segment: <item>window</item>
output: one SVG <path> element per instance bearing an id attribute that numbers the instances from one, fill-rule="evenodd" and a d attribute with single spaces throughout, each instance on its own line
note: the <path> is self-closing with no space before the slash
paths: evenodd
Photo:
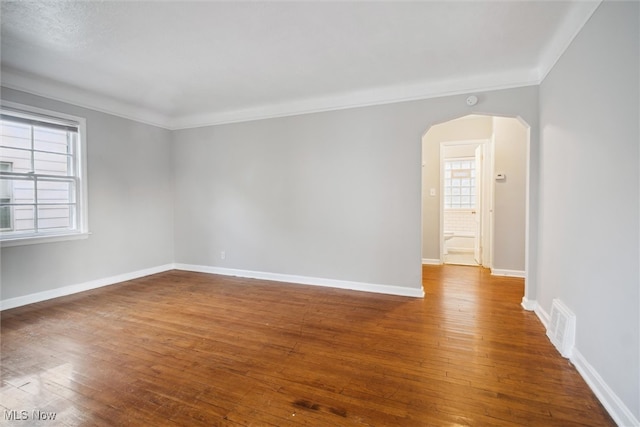
<path id="1" fill-rule="evenodd" d="M 3 245 L 31 243 L 83 236 L 87 234 L 86 177 L 83 139 L 85 124 L 84 119 L 11 103 L 3 103 L 0 112 L 0 237 Z"/>
<path id="2" fill-rule="evenodd" d="M 12 229 L 12 216 L 9 204 L 11 203 L 12 197 L 11 187 L 8 181 L 2 180 L 0 183 L 0 230 L 4 231 Z M 12 172 L 12 163 L 8 162 L 0 162 L 0 172 Z"/>
<path id="3" fill-rule="evenodd" d="M 475 161 L 473 158 L 458 159 L 446 160 L 444 164 L 444 209 L 475 209 L 476 205 Z"/>

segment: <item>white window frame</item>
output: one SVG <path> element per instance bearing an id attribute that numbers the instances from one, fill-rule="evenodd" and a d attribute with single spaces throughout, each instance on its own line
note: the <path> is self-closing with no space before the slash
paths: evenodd
<path id="1" fill-rule="evenodd" d="M 48 243 L 71 240 L 85 239 L 89 236 L 88 205 L 87 158 L 86 129 L 86 119 L 81 117 L 7 101 L 0 101 L 0 107 L 3 114 L 36 119 L 44 122 L 49 121 L 53 123 L 71 123 L 78 128 L 77 145 L 77 153 L 74 157 L 75 166 L 78 172 L 75 176 L 77 188 L 76 201 L 77 207 L 76 212 L 77 218 L 76 229 L 52 232 L 39 232 L 16 235 L 0 235 L 0 247 L 6 247 L 24 245 Z"/>

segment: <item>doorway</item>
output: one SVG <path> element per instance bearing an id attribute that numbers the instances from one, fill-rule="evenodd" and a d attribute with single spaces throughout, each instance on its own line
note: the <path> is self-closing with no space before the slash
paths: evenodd
<path id="1" fill-rule="evenodd" d="M 483 217 L 489 213 L 484 211 L 485 199 L 489 200 L 491 187 L 483 184 L 491 182 L 483 176 L 484 169 L 485 148 L 490 140 L 479 140 L 477 141 L 449 141 L 440 143 L 440 233 L 442 237 L 440 244 L 441 251 L 440 261 L 444 264 L 471 265 L 475 266 L 487 264 L 491 251 L 489 238 L 485 243 L 482 239 L 483 235 L 488 235 L 489 231 L 483 227 Z"/>
<path id="2" fill-rule="evenodd" d="M 481 266 L 491 269 L 491 274 L 521 277 L 526 277 L 529 168 L 529 127 L 519 119 L 485 115 L 472 114 L 432 126 L 423 136 L 422 165 L 422 203 L 423 221 L 422 252 L 423 264 L 435 264 L 452 263 Z"/>

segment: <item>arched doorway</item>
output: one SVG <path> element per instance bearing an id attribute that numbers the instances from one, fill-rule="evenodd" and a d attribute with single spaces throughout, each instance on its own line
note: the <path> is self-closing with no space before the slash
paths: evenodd
<path id="1" fill-rule="evenodd" d="M 422 137 L 422 256 L 423 264 L 459 263 L 480 265 L 491 269 L 492 274 L 522 277 L 527 278 L 529 227 L 529 202 L 530 126 L 520 118 L 471 114 L 432 125 Z M 467 251 L 467 256 L 458 256 Z M 466 262 L 455 261 L 466 258 Z"/>

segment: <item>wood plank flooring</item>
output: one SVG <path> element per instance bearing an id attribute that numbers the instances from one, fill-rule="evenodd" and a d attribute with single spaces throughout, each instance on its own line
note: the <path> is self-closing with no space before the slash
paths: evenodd
<path id="1" fill-rule="evenodd" d="M 606 426 L 615 425 L 573 366 L 553 349 L 537 316 L 519 307 L 524 287 L 521 279 L 492 277 L 480 267 L 425 266 L 423 271 L 424 299 L 401 297 L 177 271 L 172 271 L 91 291 L 2 312 L 0 425 L 97 426 L 461 426 Z M 37 420 L 42 415 L 56 420 Z"/>

